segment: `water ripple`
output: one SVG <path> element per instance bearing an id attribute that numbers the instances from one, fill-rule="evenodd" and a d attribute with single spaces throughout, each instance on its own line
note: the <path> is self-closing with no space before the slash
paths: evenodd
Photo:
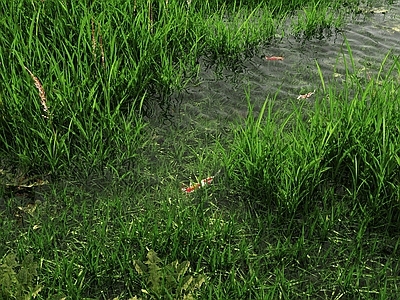
<path id="1" fill-rule="evenodd" d="M 316 62 L 318 62 L 326 81 L 340 81 L 345 74 L 345 69 L 343 59 L 347 59 L 348 66 L 351 66 L 345 40 L 349 43 L 356 68 L 353 72 L 362 71 L 372 74 L 377 71 L 386 54 L 391 50 L 394 55 L 400 55 L 400 1 L 389 6 L 386 13 L 371 13 L 354 15 L 341 32 L 335 33 L 325 39 L 299 40 L 292 36 L 286 37 L 280 41 L 259 47 L 253 57 L 246 58 L 236 70 L 225 70 L 218 72 L 213 68 L 207 68 L 205 60 L 201 61 L 202 69 L 200 76 L 200 84 L 188 86 L 184 92 L 174 96 L 181 105 L 179 111 L 174 115 L 175 125 L 186 126 L 214 126 L 224 127 L 228 123 L 246 116 L 248 105 L 246 99 L 246 91 L 250 94 L 250 98 L 256 109 L 260 107 L 267 97 L 272 98 L 276 95 L 276 99 L 281 105 L 296 100 L 297 96 L 315 90 L 321 93 L 321 82 L 317 71 Z M 265 55 L 285 57 L 283 61 L 269 61 L 265 60 Z"/>

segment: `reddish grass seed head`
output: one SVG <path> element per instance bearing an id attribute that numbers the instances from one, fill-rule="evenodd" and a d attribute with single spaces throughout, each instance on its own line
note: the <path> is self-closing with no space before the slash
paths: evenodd
<path id="1" fill-rule="evenodd" d="M 38 90 L 39 92 L 39 96 L 41 100 L 41 104 L 46 115 L 45 118 L 48 118 L 49 114 L 49 110 L 47 105 L 47 101 L 44 88 L 39 80 L 28 68 L 24 66 L 24 67 L 28 72 L 34 81 L 35 86 Z"/>

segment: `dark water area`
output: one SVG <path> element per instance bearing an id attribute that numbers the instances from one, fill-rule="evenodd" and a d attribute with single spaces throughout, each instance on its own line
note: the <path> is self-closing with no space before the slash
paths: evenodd
<path id="1" fill-rule="evenodd" d="M 212 65 L 204 57 L 200 62 L 201 68 L 198 80 L 190 84 L 180 93 L 172 96 L 167 107 L 149 118 L 150 124 L 162 131 L 198 130 L 202 131 L 221 132 L 240 120 L 248 114 L 248 104 L 246 98 L 246 93 L 250 93 L 250 100 L 256 112 L 267 98 L 275 98 L 276 107 L 292 106 L 297 101 L 311 101 L 323 93 L 322 86 L 316 63 L 320 66 L 326 84 L 334 84 L 339 86 L 346 80 L 344 59 L 345 57 L 351 70 L 350 56 L 346 44 L 346 39 L 350 46 L 355 65 L 354 73 L 369 77 L 376 75 L 385 56 L 391 51 L 390 57 L 400 55 L 400 1 L 383 7 L 364 8 L 364 13 L 349 15 L 345 26 L 338 32 L 327 33 L 323 38 L 315 38 L 307 40 L 289 34 L 282 38 L 271 43 L 259 46 L 251 57 L 246 57 L 233 68 L 226 68 L 222 69 Z M 298 96 L 315 90 L 315 94 L 310 99 L 298 100 Z M 266 61 L 265 56 L 282 56 L 283 60 Z M 290 26 L 290 22 L 295 21 L 291 19 L 286 26 Z"/>

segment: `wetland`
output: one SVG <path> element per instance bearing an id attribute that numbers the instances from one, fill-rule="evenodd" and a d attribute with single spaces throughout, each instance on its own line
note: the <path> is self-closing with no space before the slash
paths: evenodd
<path id="1" fill-rule="evenodd" d="M 0 4 L 0 108 L 0 299 L 397 299 L 400 273 L 399 255 L 400 143 L 400 60 L 400 3 L 396 1 L 381 2 L 339 1 L 183 1 L 121 0 L 84 2 L 55 0 L 33 1 L 18 0 Z"/>

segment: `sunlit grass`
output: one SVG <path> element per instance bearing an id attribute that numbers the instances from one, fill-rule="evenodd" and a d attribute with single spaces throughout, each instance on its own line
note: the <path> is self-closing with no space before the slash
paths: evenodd
<path id="1" fill-rule="evenodd" d="M 398 62 L 395 58 L 386 72 L 382 72 L 364 88 L 356 83 L 356 77 L 341 90 L 332 89 L 330 82 L 323 82 L 323 91 L 311 110 L 295 106 L 292 114 L 286 115 L 275 113 L 272 100 L 268 100 L 258 115 L 252 112 L 249 98 L 249 117 L 237 129 L 230 143 L 211 139 L 207 141 L 195 131 L 176 132 L 177 135 L 165 135 L 162 141 L 153 136 L 144 147 L 146 153 L 137 156 L 136 167 L 141 176 L 127 174 L 126 180 L 118 180 L 111 184 L 101 180 L 98 185 L 84 185 L 78 181 L 44 186 L 37 197 L 41 197 L 35 210 L 27 211 L 26 199 L 15 192 L 8 196 L 1 215 L 3 251 L 14 251 L 21 257 L 33 252 L 39 266 L 38 283 L 43 287 L 38 298 L 59 297 L 109 299 L 116 297 L 127 299 L 136 295 L 145 297 L 141 289 L 156 293 L 135 270 L 133 260 L 145 261 L 148 250 L 155 250 L 165 265 L 175 260 L 191 262 L 190 275 L 205 275 L 206 281 L 196 293 L 198 299 L 231 299 L 301 298 L 328 299 L 334 297 L 373 298 L 379 293 L 381 299 L 397 297 L 399 238 L 398 225 L 399 208 L 398 91 Z M 221 171 L 213 184 L 190 194 L 181 193 L 180 184 L 210 176 L 221 167 Z M 348 88 L 356 89 L 354 98 L 346 98 Z M 162 293 L 168 293 L 168 286 L 161 285 Z M 372 84 L 379 79 L 380 85 Z"/>

